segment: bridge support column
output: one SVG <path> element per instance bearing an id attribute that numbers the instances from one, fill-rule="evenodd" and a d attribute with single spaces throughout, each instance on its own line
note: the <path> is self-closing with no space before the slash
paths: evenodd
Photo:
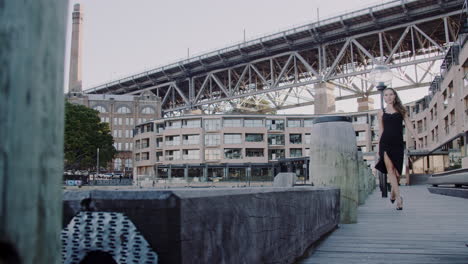
<path id="1" fill-rule="evenodd" d="M 331 113 L 335 112 L 336 108 L 335 107 L 335 98 L 334 91 L 335 87 L 331 84 L 326 82 L 323 82 L 315 85 L 315 103 L 314 114 L 322 114 Z"/>
<path id="2" fill-rule="evenodd" d="M 358 106 L 358 112 L 372 110 L 374 109 L 374 99 L 369 97 L 360 97 L 362 98 L 357 98 Z"/>

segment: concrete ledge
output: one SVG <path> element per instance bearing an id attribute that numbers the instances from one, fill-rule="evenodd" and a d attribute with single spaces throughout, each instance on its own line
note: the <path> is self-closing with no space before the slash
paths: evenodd
<path id="1" fill-rule="evenodd" d="M 64 227 L 79 211 L 123 212 L 132 222 L 158 255 L 160 263 L 292 263 L 305 252 L 308 247 L 322 236 L 336 227 L 339 222 L 339 203 L 340 191 L 336 188 L 302 187 L 288 188 L 207 189 L 161 190 L 69 191 L 64 193 Z"/>
<path id="2" fill-rule="evenodd" d="M 429 192 L 433 193 L 434 194 L 438 194 L 442 195 L 451 196 L 468 199 L 468 188 L 462 188 L 444 187 L 428 187 Z"/>

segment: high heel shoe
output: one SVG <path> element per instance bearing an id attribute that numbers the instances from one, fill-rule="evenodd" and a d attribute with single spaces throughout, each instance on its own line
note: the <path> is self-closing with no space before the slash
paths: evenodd
<path id="1" fill-rule="evenodd" d="M 396 200 L 397 199 L 390 199 L 390 202 L 393 204 Z"/>
<path id="2" fill-rule="evenodd" d="M 397 205 L 396 210 L 403 210 L 403 199 L 400 195 L 400 206 L 398 206 Z"/>

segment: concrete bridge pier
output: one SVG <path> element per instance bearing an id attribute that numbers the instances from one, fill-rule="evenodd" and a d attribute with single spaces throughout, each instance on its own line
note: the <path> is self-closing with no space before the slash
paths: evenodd
<path id="1" fill-rule="evenodd" d="M 374 108 L 374 99 L 369 97 L 360 97 L 362 98 L 357 98 L 358 108 L 358 112 L 373 110 Z"/>
<path id="2" fill-rule="evenodd" d="M 335 87 L 331 83 L 323 82 L 321 83 L 315 84 L 314 89 L 315 87 L 315 94 L 314 113 L 317 114 L 323 114 L 332 113 L 336 111 L 335 101 L 335 97 L 334 93 Z"/>

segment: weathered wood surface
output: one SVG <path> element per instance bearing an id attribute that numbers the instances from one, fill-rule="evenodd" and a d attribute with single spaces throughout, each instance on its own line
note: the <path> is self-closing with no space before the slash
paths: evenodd
<path id="1" fill-rule="evenodd" d="M 355 134 L 354 130 L 350 122 L 325 122 L 314 124 L 311 129 L 310 156 L 309 174 L 314 186 L 336 187 L 340 188 L 340 223 L 355 223 L 356 221 L 358 202 L 358 188 L 359 172 L 357 160 L 357 148 Z"/>
<path id="2" fill-rule="evenodd" d="M 63 160 L 63 73 L 67 0 L 45 0 L 25 1 L 8 0 L 0 2 L 0 193 L 0 253 L 11 254 L 5 245 L 13 247 L 23 264 L 61 263 L 60 251 L 61 207 Z"/>
<path id="3" fill-rule="evenodd" d="M 414 186 L 410 187 L 402 187 L 401 192 L 404 199 L 404 211 L 395 211 L 395 205 L 390 203 L 388 199 L 381 198 L 378 189 L 366 200 L 366 204 L 358 209 L 358 224 L 340 224 L 340 228 L 336 230 L 319 244 L 311 255 L 299 263 L 306 264 L 330 264 L 377 263 L 430 264 L 434 263 L 455 264 L 468 264 L 468 258 L 468 211 L 468 203 L 466 199 L 438 195 L 429 193 L 426 186 Z"/>

